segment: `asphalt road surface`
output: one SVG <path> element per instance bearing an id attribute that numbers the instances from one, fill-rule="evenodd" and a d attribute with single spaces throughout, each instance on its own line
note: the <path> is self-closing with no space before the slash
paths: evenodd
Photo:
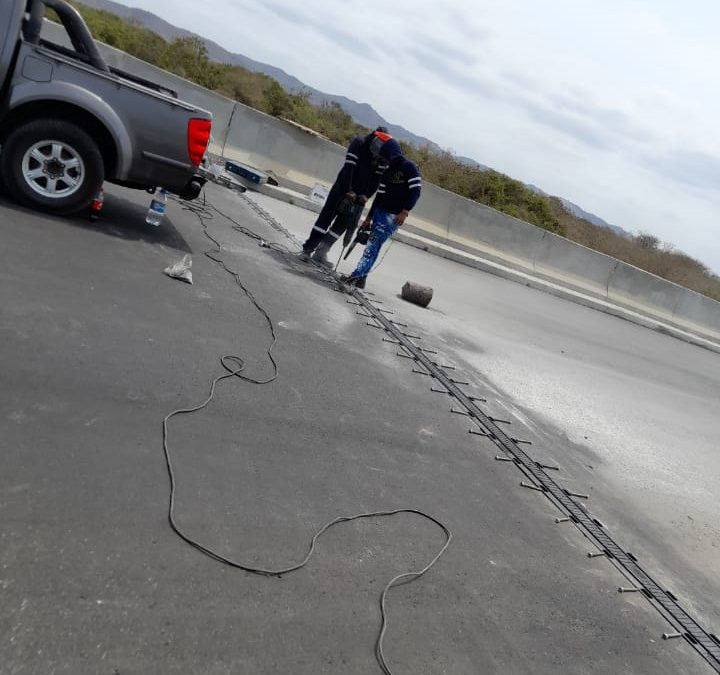
<path id="1" fill-rule="evenodd" d="M 245 359 L 247 375 L 263 380 L 273 373 L 267 354 L 272 338 L 266 321 L 232 276 L 202 253 L 213 248 L 196 215 L 173 202 L 160 229 L 144 225 L 147 195 L 111 188 L 101 222 L 49 218 L 0 202 L 0 344 L 2 468 L 0 479 L 0 674 L 378 673 L 373 647 L 380 621 L 377 596 L 392 575 L 429 562 L 444 540 L 436 528 L 410 514 L 341 525 L 324 535 L 307 567 L 278 579 L 240 572 L 201 554 L 178 538 L 167 525 L 168 479 L 162 449 L 162 420 L 170 411 L 201 404 L 227 353 Z M 542 495 L 520 488 L 517 470 L 494 459 L 495 446 L 466 432 L 468 426 L 389 343 L 311 268 L 235 230 L 229 220 L 216 213 L 206 227 L 223 246 L 219 256 L 268 313 L 277 332 L 278 379 L 267 386 L 224 379 L 208 409 L 170 420 L 169 446 L 177 477 L 177 520 L 184 529 L 213 549 L 252 565 L 280 568 L 304 557 L 311 533 L 337 515 L 406 507 L 424 510 L 448 524 L 455 537 L 446 554 L 424 578 L 390 591 L 386 654 L 395 673 L 608 673 L 710 673 L 710 669 L 683 640 L 662 641 L 668 625 L 643 598 L 616 593 L 625 580 L 606 561 L 586 558 L 588 543 L 576 529 L 553 523 L 557 513 Z M 637 541 L 685 601 L 709 619 L 717 595 L 700 597 L 701 564 L 679 554 L 654 520 L 633 509 L 613 459 L 565 437 L 561 427 L 538 413 L 536 379 L 562 361 L 560 355 L 533 371 L 552 349 L 566 349 L 568 364 L 557 379 L 595 367 L 598 381 L 617 363 L 600 369 L 579 327 L 568 338 L 566 314 L 578 311 L 592 328 L 597 315 L 580 307 L 546 311 L 561 300 L 532 294 L 536 324 L 530 332 L 523 288 L 396 245 L 372 281 L 375 290 L 488 397 L 490 409 L 515 413 L 514 434 L 532 433 L 538 452 L 560 463 L 569 483 L 593 491 L 592 508 L 608 512 L 617 538 Z M 684 357 L 667 387 L 693 397 L 703 416 L 717 411 L 717 355 L 647 332 L 655 350 Z M 212 204 L 267 240 L 281 242 L 283 238 L 233 194 L 211 186 L 206 192 Z M 408 269 L 431 273 L 439 292 L 426 313 L 394 297 Z M 623 331 L 641 329 L 622 323 L 597 337 L 597 349 L 625 350 L 624 375 L 645 381 L 635 360 L 641 347 L 628 342 Z M 193 286 L 163 276 L 162 269 L 188 252 L 193 256 Z M 710 452 L 705 470 L 680 476 L 687 492 L 698 491 L 714 466 Z M 461 314 L 472 299 L 496 308 L 496 314 Z M 466 279 L 474 293 L 460 298 L 445 290 Z M 303 230 L 299 214 L 278 210 L 287 227 Z M 592 429 L 603 410 L 588 412 Z"/>

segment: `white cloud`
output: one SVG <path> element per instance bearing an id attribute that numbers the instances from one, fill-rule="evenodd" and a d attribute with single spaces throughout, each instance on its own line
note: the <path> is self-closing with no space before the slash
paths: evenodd
<path id="1" fill-rule="evenodd" d="M 367 1 L 361 5 L 320 0 L 206 0 L 203 4 L 188 0 L 127 0 L 237 52 L 281 68 L 318 89 L 370 103 L 387 119 L 507 173 L 567 198 L 625 228 L 649 230 L 720 271 L 720 241 L 716 234 L 720 195 L 720 140 L 715 123 L 720 104 L 720 85 L 716 73 L 720 50 L 713 28 L 720 22 L 720 3 L 710 0 L 681 4 L 665 0 L 553 0 L 552 4 L 516 0 L 444 0 Z"/>

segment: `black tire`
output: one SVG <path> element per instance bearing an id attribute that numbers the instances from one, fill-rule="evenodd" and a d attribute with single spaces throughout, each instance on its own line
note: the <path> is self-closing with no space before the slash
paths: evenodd
<path id="1" fill-rule="evenodd" d="M 32 120 L 12 130 L 7 137 L 0 155 L 0 174 L 9 194 L 20 203 L 44 211 L 61 215 L 68 215 L 88 208 L 104 181 L 104 162 L 98 146 L 91 136 L 70 121 L 44 118 Z M 36 144 L 42 144 L 35 156 L 25 156 Z M 31 174 L 39 171 L 45 174 L 32 179 Z M 35 158 L 40 157 L 47 161 L 42 162 Z M 50 196 L 54 191 L 56 196 Z"/>

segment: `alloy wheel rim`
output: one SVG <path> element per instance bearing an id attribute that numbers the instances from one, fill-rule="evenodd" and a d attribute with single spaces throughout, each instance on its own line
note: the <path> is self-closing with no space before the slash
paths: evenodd
<path id="1" fill-rule="evenodd" d="M 22 175 L 27 185 L 36 193 L 46 198 L 53 199 L 59 199 L 68 197 L 76 193 L 82 186 L 85 176 L 85 166 L 81 156 L 71 145 L 63 141 L 49 139 L 36 142 L 25 152 L 22 162 Z"/>

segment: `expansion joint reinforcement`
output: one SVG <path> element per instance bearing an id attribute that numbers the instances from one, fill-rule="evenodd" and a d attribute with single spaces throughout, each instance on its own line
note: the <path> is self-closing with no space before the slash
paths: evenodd
<path id="1" fill-rule="evenodd" d="M 379 308 L 359 289 L 345 289 L 362 308 L 424 371 L 416 371 L 433 377 L 463 408 L 465 413 L 484 430 L 481 434 L 496 444 L 506 455 L 498 459 L 510 459 L 533 483 L 523 485 L 544 493 L 598 548 L 616 568 L 635 584 L 631 589 L 619 588 L 620 593 L 632 590 L 642 593 L 661 614 L 676 628 L 678 632 L 664 635 L 671 637 L 683 637 L 709 664 L 716 672 L 720 673 L 720 641 L 716 635 L 707 631 L 683 609 L 675 595 L 660 586 L 631 553 L 625 551 L 612 537 L 602 523 L 590 515 L 586 507 L 579 499 L 587 496 L 571 492 L 561 486 L 547 472 L 557 468 L 537 463 L 520 446 L 521 442 L 505 433 L 499 425 L 504 421 L 492 418 L 476 404 L 482 400 L 463 392 L 457 381 L 427 355 L 427 350 L 419 347 L 398 323 L 387 318 L 386 312 Z"/>

